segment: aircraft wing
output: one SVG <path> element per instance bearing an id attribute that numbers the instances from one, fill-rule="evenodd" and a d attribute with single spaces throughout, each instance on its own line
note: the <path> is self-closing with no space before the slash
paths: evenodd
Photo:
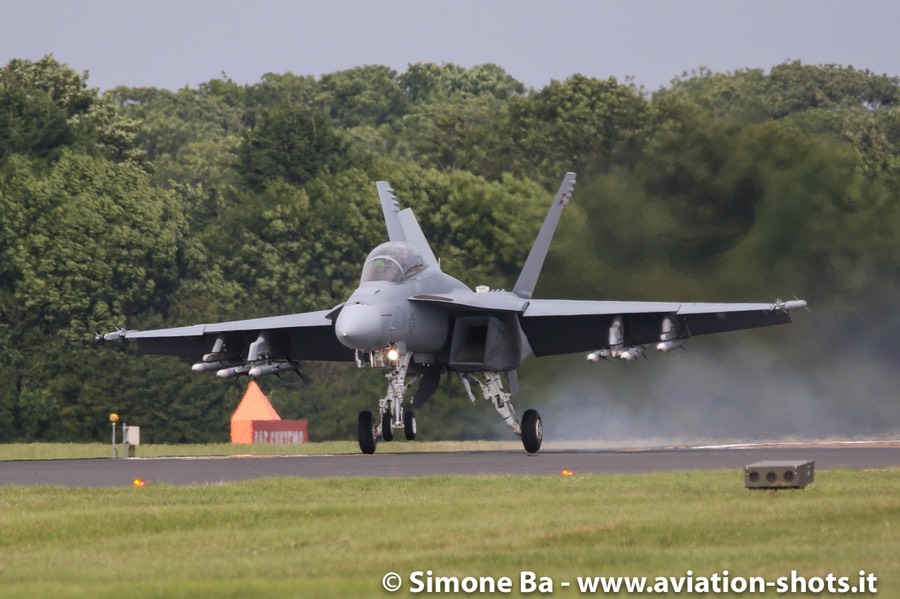
<path id="1" fill-rule="evenodd" d="M 663 319 L 668 317 L 676 327 L 676 339 L 683 340 L 692 336 L 791 323 L 789 311 L 806 306 L 803 300 L 779 301 L 772 303 L 707 303 L 525 299 L 513 293 L 503 292 L 474 293 L 470 292 L 455 292 L 444 294 L 424 294 L 411 297 L 410 301 L 440 305 L 452 313 L 515 313 L 534 355 L 541 356 L 590 351 L 609 347 L 609 330 L 616 318 L 621 317 L 624 330 L 623 340 L 626 345 L 643 345 L 661 341 Z"/>
<path id="2" fill-rule="evenodd" d="M 680 340 L 697 335 L 791 323 L 790 310 L 807 306 L 802 300 L 768 303 L 706 303 L 532 300 L 520 317 L 521 326 L 535 355 L 542 356 L 595 350 L 609 346 L 608 332 L 615 318 L 621 315 L 624 328 L 624 342 L 629 345 L 641 345 L 660 341 L 663 319 L 668 316 L 675 321 Z"/>
<path id="3" fill-rule="evenodd" d="M 246 359 L 250 345 L 259 340 L 261 334 L 265 332 L 268 351 L 272 359 L 337 361 L 350 361 L 354 359 L 353 352 L 339 343 L 335 337 L 332 320 L 327 317 L 333 310 L 312 312 L 269 317 L 144 331 L 122 330 L 97 336 L 98 340 L 130 339 L 136 341 L 141 353 L 177 356 L 188 361 L 199 362 L 204 355 L 218 351 L 237 358 Z M 220 338 L 225 348 L 213 349 Z"/>

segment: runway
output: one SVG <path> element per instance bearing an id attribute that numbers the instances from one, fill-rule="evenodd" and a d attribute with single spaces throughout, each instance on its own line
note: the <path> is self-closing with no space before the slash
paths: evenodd
<path id="1" fill-rule="evenodd" d="M 518 451 L 445 452 L 360 455 L 270 456 L 50 460 L 0 461 L 0 484 L 21 485 L 51 485 L 67 487 L 114 487 L 131 486 L 136 477 L 152 483 L 164 483 L 176 485 L 204 485 L 276 476 L 312 478 L 359 476 L 406 477 L 448 475 L 516 476 L 529 475 L 559 475 L 564 468 L 579 474 L 635 473 L 728 469 L 740 470 L 743 466 L 762 460 L 815 460 L 817 470 L 838 468 L 869 469 L 900 467 L 900 443 L 814 446 L 736 447 L 628 450 L 546 451 L 531 455 Z"/>

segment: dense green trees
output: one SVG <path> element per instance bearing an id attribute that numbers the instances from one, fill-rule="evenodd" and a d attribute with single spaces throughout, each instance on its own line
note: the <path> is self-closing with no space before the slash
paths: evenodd
<path id="1" fill-rule="evenodd" d="M 184 226 L 182 214 L 170 194 L 150 187 L 147 175 L 132 163 L 118 164 L 66 150 L 46 171 L 36 173 L 28 162 L 15 155 L 5 166 L 0 203 L 3 219 L 5 265 L 14 284 L 13 298 L 20 315 L 16 320 L 19 325 L 38 326 L 58 332 L 67 331 L 78 338 L 114 319 L 164 306 L 177 281 L 176 257 Z"/>
<path id="2" fill-rule="evenodd" d="M 222 77 L 191 89 L 118 88 L 102 94 L 87 86 L 87 77 L 49 57 L 36 61 L 14 60 L 0 70 L 0 375 L 0 440 L 102 439 L 106 413 L 113 408 L 144 428 L 148 441 L 200 441 L 226 438 L 228 417 L 243 387 L 193 375 L 175 359 L 136 356 L 132 347 L 94 347 L 91 333 L 119 326 L 146 328 L 317 309 L 338 304 L 356 284 L 362 259 L 385 236 L 372 182 L 387 178 L 415 211 L 445 269 L 472 285 L 510 288 L 563 171 L 579 171 L 579 192 L 566 214 L 536 293 L 545 297 L 714 300 L 769 299 L 794 293 L 812 300 L 818 323 L 790 341 L 804 356 L 804 377 L 842 359 L 832 348 L 849 346 L 867 359 L 897 365 L 900 322 L 895 306 L 900 293 L 900 113 L 897 78 L 850 68 L 787 63 L 764 70 L 688 74 L 650 97 L 629 85 L 577 75 L 530 91 L 495 65 L 412 64 L 402 73 L 372 64 L 320 77 L 266 73 L 257 84 L 244 86 Z M 285 417 L 309 417 L 313 438 L 353 437 L 354 415 L 384 391 L 378 373 L 345 365 L 314 364 L 305 369 L 306 379 L 265 379 L 264 386 Z M 419 416 L 432 438 L 491 435 L 495 419 L 485 410 L 465 410 L 462 390 L 457 385 L 443 389 Z M 536 388 L 552 380 L 551 369 L 525 371 Z M 880 377 L 896 384 L 896 371 L 889 368 Z"/>

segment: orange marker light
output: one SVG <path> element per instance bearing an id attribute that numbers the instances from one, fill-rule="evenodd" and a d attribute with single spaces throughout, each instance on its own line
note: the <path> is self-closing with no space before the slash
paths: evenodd
<path id="1" fill-rule="evenodd" d="M 147 482 L 144 479 L 140 478 L 136 478 L 133 482 L 133 486 L 136 487 L 143 487 L 147 486 Z"/>
<path id="2" fill-rule="evenodd" d="M 574 474 L 572 470 L 564 469 L 561 472 L 561 476 L 566 477 L 572 476 Z"/>

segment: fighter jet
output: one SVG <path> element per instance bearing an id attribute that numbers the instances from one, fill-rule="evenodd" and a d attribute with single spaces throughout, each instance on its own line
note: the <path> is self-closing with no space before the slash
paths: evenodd
<path id="1" fill-rule="evenodd" d="M 418 435 L 414 410 L 424 405 L 435 392 L 443 375 L 458 378 L 474 404 L 476 391 L 493 406 L 530 454 L 539 451 L 544 436 L 539 412 L 529 408 L 519 419 L 511 399 L 518 389 L 517 370 L 529 354 L 540 356 L 586 352 L 591 363 L 606 359 L 633 360 L 642 355 L 649 344 L 662 353 L 676 349 L 691 336 L 788 323 L 790 311 L 807 306 L 803 299 L 768 303 L 706 303 L 562 300 L 533 298 L 533 292 L 562 212 L 572 197 L 577 175 L 566 173 L 512 291 L 471 288 L 444 272 L 410 208 L 402 209 L 388 181 L 376 182 L 389 240 L 373 249 L 363 263 L 359 286 L 345 302 L 325 310 L 263 318 L 144 331 L 122 329 L 96 337 L 100 340 L 134 339 L 142 353 L 174 355 L 193 362 L 194 373 L 215 372 L 221 380 L 246 375 L 253 378 L 299 370 L 304 361 L 351 361 L 361 368 L 379 368 L 387 379 L 387 390 L 376 411 L 362 411 L 358 416 L 358 443 L 363 454 L 374 454 L 378 440 L 391 441 L 400 430 L 409 441 Z M 407 389 L 419 381 L 407 408 Z"/>

